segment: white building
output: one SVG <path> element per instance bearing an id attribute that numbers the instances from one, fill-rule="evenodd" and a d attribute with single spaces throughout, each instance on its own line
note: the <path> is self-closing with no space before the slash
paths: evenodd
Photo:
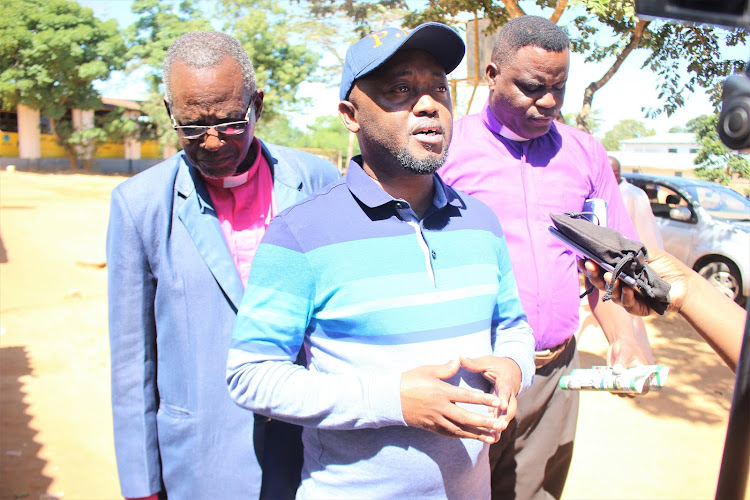
<path id="1" fill-rule="evenodd" d="M 694 159 L 701 146 L 696 140 L 695 135 L 691 133 L 669 133 L 620 141 L 620 150 L 608 153 L 618 159 L 624 172 L 630 172 L 672 176 L 695 177 L 693 170 L 695 166 Z"/>

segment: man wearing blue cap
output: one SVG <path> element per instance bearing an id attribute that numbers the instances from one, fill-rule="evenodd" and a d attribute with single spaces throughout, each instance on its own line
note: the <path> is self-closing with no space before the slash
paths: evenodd
<path id="1" fill-rule="evenodd" d="M 464 43 L 450 27 L 428 22 L 409 32 L 392 28 L 380 30 L 354 44 L 348 51 L 341 81 L 339 113 L 348 129 L 357 134 L 362 154 L 351 159 L 346 179 L 332 185 L 273 219 L 258 250 L 234 331 L 227 367 L 228 390 L 237 403 L 260 414 L 303 426 L 304 464 L 298 498 L 490 498 L 488 449 L 515 414 L 517 394 L 531 383 L 533 371 L 533 338 L 520 305 L 502 230 L 489 207 L 450 188 L 434 173 L 444 162 L 452 131 L 451 102 L 446 75 L 463 59 Z M 309 362 L 307 368 L 293 364 L 303 345 Z"/>

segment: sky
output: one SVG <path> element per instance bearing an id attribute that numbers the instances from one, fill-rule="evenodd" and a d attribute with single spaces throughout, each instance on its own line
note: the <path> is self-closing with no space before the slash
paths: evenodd
<path id="1" fill-rule="evenodd" d="M 658 119 L 647 119 L 642 108 L 660 107 L 657 87 L 657 77 L 647 69 L 640 69 L 647 53 L 635 50 L 625 61 L 613 78 L 594 95 L 593 108 L 600 122 L 599 131 L 596 135 L 600 138 L 621 120 L 630 119 L 640 121 L 657 133 L 665 133 L 672 127 L 685 125 L 687 121 L 699 115 L 712 113 L 713 109 L 705 92 L 699 89 L 686 100 L 686 105 L 669 117 L 664 113 Z M 338 102 L 338 80 L 325 83 L 304 83 L 300 85 L 299 96 L 309 98 L 312 104 L 291 116 L 293 123 L 300 128 L 306 128 L 319 116 L 336 115 Z M 614 61 L 608 60 L 601 63 L 585 63 L 581 55 L 572 53 L 569 77 L 562 111 L 566 115 L 577 114 L 581 107 L 585 88 L 592 82 L 598 80 Z M 97 88 L 105 96 L 140 100 L 145 95 L 146 87 L 139 75 L 117 72 L 106 82 L 98 83 Z M 136 20 L 130 9 L 133 0 L 79 0 L 80 4 L 93 8 L 94 14 L 103 19 L 116 19 L 122 29 Z M 453 113 L 457 116 L 466 114 L 468 102 L 472 93 L 472 87 L 460 84 L 457 93 L 458 104 Z M 479 112 L 489 93 L 483 80 L 477 88 L 468 112 Z M 466 58 L 452 76 L 462 77 L 466 72 Z M 747 47 L 742 47 L 738 57 L 746 57 L 749 51 Z M 571 19 L 572 15 L 565 14 L 559 24 L 563 25 Z M 526 10 L 530 14 L 539 13 Z"/>

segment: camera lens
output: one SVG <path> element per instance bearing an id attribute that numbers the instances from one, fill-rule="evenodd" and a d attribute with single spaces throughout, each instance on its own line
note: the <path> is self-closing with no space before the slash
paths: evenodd
<path id="1" fill-rule="evenodd" d="M 729 76 L 724 84 L 722 109 L 719 119 L 717 130 L 722 141 L 728 148 L 738 150 L 750 147 L 750 80 L 746 74 L 739 73 Z"/>

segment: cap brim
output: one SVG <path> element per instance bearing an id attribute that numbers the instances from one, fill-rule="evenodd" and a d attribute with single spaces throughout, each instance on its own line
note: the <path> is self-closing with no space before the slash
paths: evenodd
<path id="1" fill-rule="evenodd" d="M 451 28 L 442 24 L 436 23 L 426 23 L 419 26 L 409 33 L 399 50 L 410 49 L 424 50 L 431 54 L 445 70 L 446 74 L 450 73 L 459 65 L 463 58 L 465 53 L 465 46 L 463 41 L 459 35 Z"/>

